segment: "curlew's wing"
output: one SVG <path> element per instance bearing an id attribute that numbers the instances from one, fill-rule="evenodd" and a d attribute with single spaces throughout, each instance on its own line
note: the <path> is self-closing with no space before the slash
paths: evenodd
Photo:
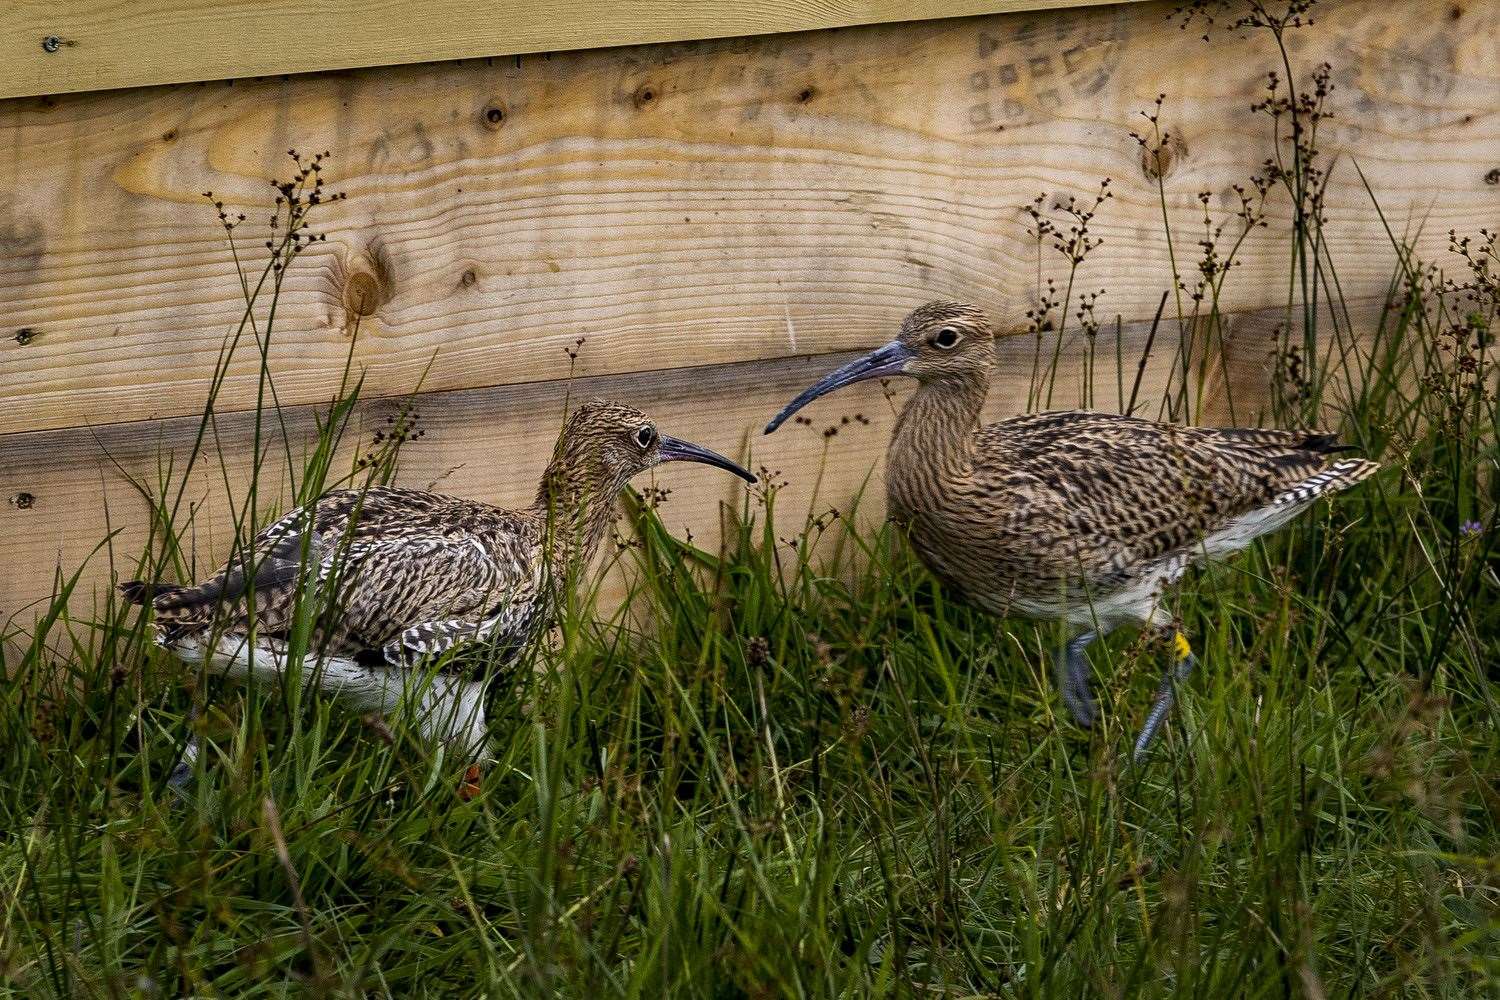
<path id="1" fill-rule="evenodd" d="M 527 553 L 495 551 L 474 536 L 442 537 L 417 534 L 354 542 L 342 557 L 336 552 L 328 559 L 323 578 L 331 580 L 337 624 L 335 630 L 340 646 L 382 650 L 389 661 L 400 661 L 431 653 L 440 653 L 479 639 L 495 639 L 508 646 L 524 642 L 537 616 L 541 586 Z"/>
<path id="2" fill-rule="evenodd" d="M 1365 462 L 1331 463 L 1330 454 L 1344 450 L 1330 434 L 1273 430 L 1191 428 L 1102 413 L 1067 411 L 1016 417 L 985 428 L 978 441 L 983 461 L 975 471 L 977 488 L 1006 493 L 1039 524 L 1050 524 L 1055 539 L 1048 556 L 1103 585 L 1115 567 L 1141 567 L 1235 532 L 1237 526 L 1256 530 L 1235 538 L 1239 544 L 1282 523 L 1318 495 L 1362 478 L 1374 468 Z M 1276 517 L 1258 517 L 1259 512 L 1279 509 Z"/>
<path id="3" fill-rule="evenodd" d="M 198 586 L 157 587 L 136 583 L 123 585 L 127 599 L 153 603 L 157 621 L 178 633 L 214 627 L 236 632 L 248 627 L 252 589 L 257 630 L 266 635 L 284 634 L 290 627 L 301 582 L 314 581 L 327 608 L 320 620 L 319 639 L 328 651 L 346 654 L 375 649 L 395 658 L 445 650 L 483 636 L 520 641 L 534 620 L 539 588 L 534 575 L 536 534 L 521 516 L 484 505 L 420 491 L 375 487 L 367 491 L 335 491 L 285 516 L 259 533 L 247 550 Z"/>

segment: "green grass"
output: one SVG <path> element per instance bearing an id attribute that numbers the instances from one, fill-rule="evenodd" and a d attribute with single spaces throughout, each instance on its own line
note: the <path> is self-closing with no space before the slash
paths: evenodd
<path id="1" fill-rule="evenodd" d="M 1148 767 L 1128 767 L 1129 740 L 1145 713 L 1167 652 L 1125 629 L 1093 648 L 1104 722 L 1084 733 L 1064 717 L 1049 679 L 1056 629 L 978 615 L 930 580 L 890 531 L 861 531 L 853 518 L 778 526 L 772 486 L 748 498 L 723 553 L 703 553 L 668 536 L 650 506 L 632 502 L 624 531 L 636 586 L 625 612 L 600 618 L 587 597 L 564 611 L 550 643 L 504 677 L 490 717 L 497 762 L 473 802 L 455 796 L 461 767 L 401 722 L 353 718 L 324 697 L 219 686 L 151 647 L 136 610 L 110 603 L 88 619 L 68 612 L 69 580 L 37 624 L 14 622 L 0 697 L 0 989 L 25 997 L 494 996 L 1480 997 L 1500 988 L 1500 607 L 1495 404 L 1486 346 L 1500 298 L 1481 243 L 1454 248 L 1463 290 L 1449 287 L 1394 237 L 1390 306 L 1377 329 L 1296 330 L 1307 360 L 1282 372 L 1279 420 L 1298 421 L 1314 407 L 1385 467 L 1380 476 L 1254 548 L 1230 567 L 1190 575 L 1176 606 L 1203 659 Z M 308 498 L 332 483 L 356 385 L 331 411 L 296 483 L 228 484 L 248 536 L 280 498 Z M 148 487 L 157 522 L 146 570 L 189 566 L 176 468 Z M 1321 232 L 1300 239 L 1288 315 L 1304 313 L 1301 288 L 1340 302 Z M 298 244 L 280 241 L 266 268 L 272 316 L 247 278 L 247 318 L 236 335 L 271 351 L 275 289 Z M 187 797 L 165 791 L 164 779 L 190 726 L 209 744 L 208 765 Z M 1183 344 L 1215 338 L 1217 285 L 1179 313 Z M 360 483 L 393 474 L 400 441 L 344 476 Z M 1200 358 L 1183 356 L 1177 395 L 1185 409 L 1203 393 Z M 268 377 L 264 407 L 270 440 L 278 411 Z M 200 453 L 213 452 L 212 397 Z"/>

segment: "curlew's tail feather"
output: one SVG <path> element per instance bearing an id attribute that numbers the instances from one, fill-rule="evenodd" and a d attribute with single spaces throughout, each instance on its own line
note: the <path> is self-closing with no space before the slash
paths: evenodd
<path id="1" fill-rule="evenodd" d="M 1279 529 L 1320 497 L 1343 490 L 1368 477 L 1379 468 L 1377 463 L 1363 459 L 1350 459 L 1337 462 L 1291 485 L 1275 496 L 1269 504 L 1257 507 L 1233 519 L 1208 535 L 1203 541 L 1203 548 L 1209 556 L 1218 557 L 1243 549 L 1254 538 Z"/>
<path id="2" fill-rule="evenodd" d="M 1377 463 L 1364 459 L 1351 459 L 1336 462 L 1310 477 L 1295 484 L 1274 498 L 1273 506 L 1291 505 L 1301 506 L 1326 494 L 1338 492 L 1359 482 L 1373 474 L 1379 467 Z M 1348 450 L 1342 446 L 1333 450 Z"/>
<path id="3" fill-rule="evenodd" d="M 121 583 L 119 589 L 126 602 L 138 605 L 150 604 L 159 619 L 164 620 L 195 616 L 215 606 L 222 596 L 223 588 L 220 579 L 216 578 L 205 583 L 194 586 L 185 586 L 147 582 L 138 580 Z"/>
<path id="4" fill-rule="evenodd" d="M 1346 452 L 1356 450 L 1355 446 L 1341 443 L 1335 434 L 1323 432 L 1309 432 L 1297 446 L 1300 450 L 1310 451 L 1320 454 L 1330 454 Z"/>
<path id="5" fill-rule="evenodd" d="M 180 586 L 163 584 L 137 580 L 132 580 L 119 583 L 118 588 L 123 598 L 130 604 L 141 605 L 154 602 L 160 597 L 174 595 L 184 589 Z"/>

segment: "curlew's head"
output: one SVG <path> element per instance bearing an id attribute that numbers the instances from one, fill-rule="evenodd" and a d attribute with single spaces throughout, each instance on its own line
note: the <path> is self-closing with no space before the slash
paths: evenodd
<path id="1" fill-rule="evenodd" d="M 741 466 L 706 448 L 659 433 L 654 421 L 636 407 L 596 398 L 581 404 L 570 416 L 558 440 L 543 486 L 543 493 L 554 493 L 559 486 L 563 491 L 613 497 L 633 476 L 665 462 L 686 461 L 716 466 L 752 483 L 757 479 Z"/>
<path id="2" fill-rule="evenodd" d="M 765 428 L 765 433 L 771 434 L 790 416 L 815 399 L 855 382 L 901 375 L 913 377 L 924 383 L 988 376 L 993 360 L 993 334 L 987 315 L 976 306 L 953 301 L 933 301 L 918 307 L 904 319 L 898 337 L 889 343 L 831 372 L 791 401 Z"/>

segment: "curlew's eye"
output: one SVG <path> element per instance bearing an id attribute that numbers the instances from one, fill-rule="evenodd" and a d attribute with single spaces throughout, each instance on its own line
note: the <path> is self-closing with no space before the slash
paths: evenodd
<path id="1" fill-rule="evenodd" d="M 938 330 L 930 342 L 935 346 L 944 350 L 954 348 L 961 338 L 959 332 L 951 326 L 945 326 Z"/>
<path id="2" fill-rule="evenodd" d="M 650 425 L 643 425 L 634 432 L 634 442 L 642 449 L 647 449 L 656 441 L 656 430 Z"/>

